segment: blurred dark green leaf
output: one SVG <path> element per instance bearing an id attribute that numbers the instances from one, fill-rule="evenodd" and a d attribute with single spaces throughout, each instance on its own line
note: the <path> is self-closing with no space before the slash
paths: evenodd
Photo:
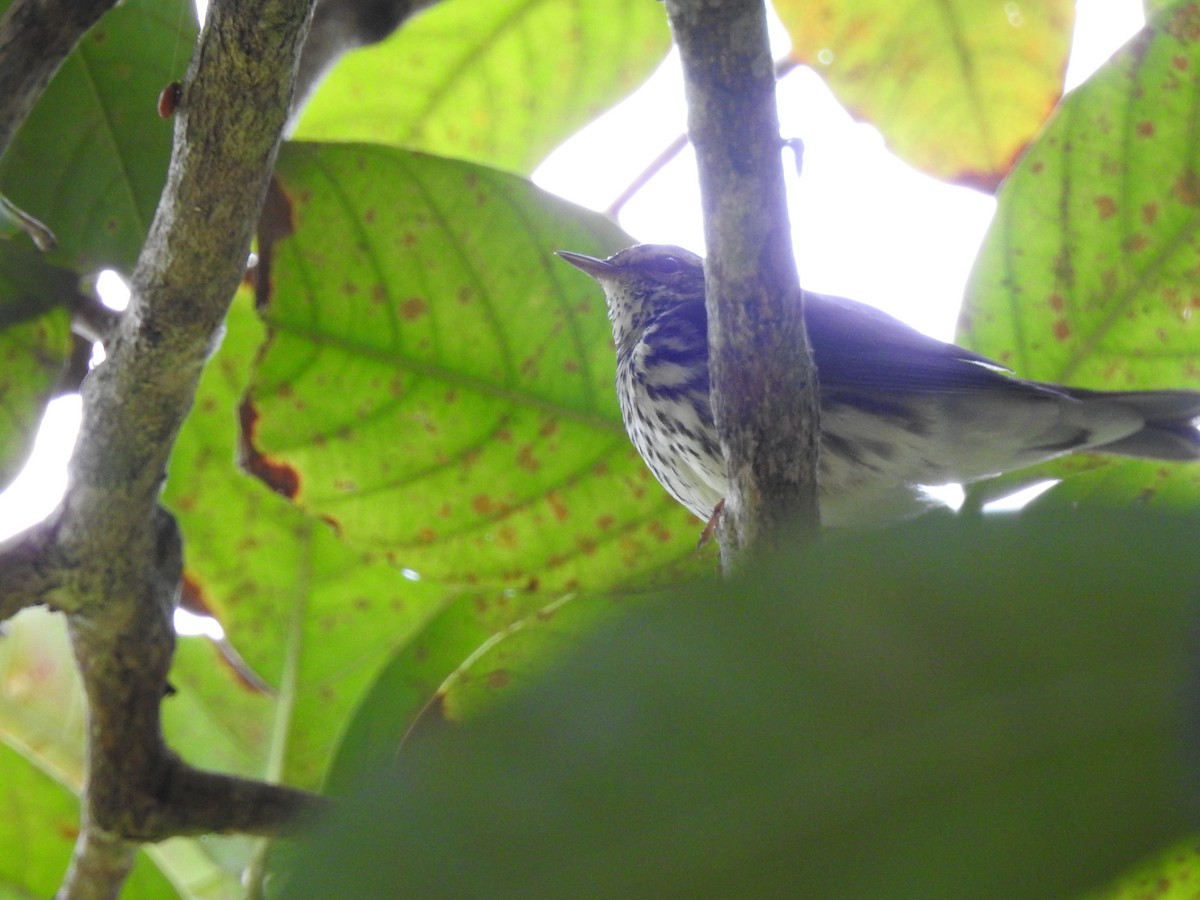
<path id="1" fill-rule="evenodd" d="M 568 0 L 446 0 L 418 14 L 381 45 L 354 52 L 336 67 L 305 110 L 296 135 L 303 139 L 368 141 L 401 145 L 523 172 L 531 171 L 551 149 L 641 83 L 664 56 L 670 43 L 666 17 L 660 6 L 640 0 L 617 0 L 599 4 Z"/>
<path id="2" fill-rule="evenodd" d="M 1187 840 L 1179 843 L 1119 880 L 1110 888 L 1088 896 L 1088 900 L 1194 900 L 1200 896 L 1200 837 L 1194 835 Z"/>
<path id="3" fill-rule="evenodd" d="M 0 161 L 0 190 L 21 208 L 53 229 L 60 245 L 52 259 L 85 274 L 109 266 L 129 273 L 145 238 L 165 180 L 174 124 L 157 117 L 157 97 L 167 83 L 181 78 L 188 64 L 197 32 L 193 4 L 188 0 L 125 0 L 102 18 L 87 34 L 61 68 Z"/>
<path id="4" fill-rule="evenodd" d="M 326 828 L 295 852 L 301 862 L 282 895 L 296 898 L 332 896 L 745 896 L 1039 898 L 1071 895 L 1103 884 L 1132 862 L 1188 832 L 1196 824 L 1195 635 L 1200 562 L 1194 551 L 1200 520 L 1096 509 L 1083 516 L 1027 517 L 1021 521 L 925 519 L 900 530 L 836 536 L 734 582 L 694 584 L 592 637 L 552 676 L 479 721 L 427 731 L 407 747 L 392 773 L 361 773 L 363 787 Z"/>
<path id="5" fill-rule="evenodd" d="M 353 775 L 370 768 L 389 765 L 412 734 L 446 719 L 462 722 L 506 700 L 514 692 L 528 685 L 567 654 L 582 638 L 621 613 L 617 597 L 566 597 L 539 609 L 535 597 L 495 598 L 467 595 L 442 609 L 403 652 L 397 654 L 380 674 L 351 719 L 342 738 L 326 789 L 336 793 L 346 791 Z"/>

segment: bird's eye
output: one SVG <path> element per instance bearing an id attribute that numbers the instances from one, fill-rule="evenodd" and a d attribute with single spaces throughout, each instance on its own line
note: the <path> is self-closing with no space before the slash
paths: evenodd
<path id="1" fill-rule="evenodd" d="M 673 275 L 679 273 L 682 269 L 682 264 L 679 259 L 671 255 L 662 255 L 653 257 L 646 262 L 647 267 L 657 274 L 664 275 Z"/>

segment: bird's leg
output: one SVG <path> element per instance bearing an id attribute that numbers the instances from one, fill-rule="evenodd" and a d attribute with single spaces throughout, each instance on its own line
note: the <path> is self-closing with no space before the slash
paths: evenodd
<path id="1" fill-rule="evenodd" d="M 715 506 L 712 513 L 700 535 L 696 549 L 700 549 L 707 545 L 712 539 L 724 509 L 725 501 L 723 497 Z"/>

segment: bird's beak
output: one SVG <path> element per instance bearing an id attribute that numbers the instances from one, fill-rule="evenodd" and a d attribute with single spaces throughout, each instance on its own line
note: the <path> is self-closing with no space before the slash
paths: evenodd
<path id="1" fill-rule="evenodd" d="M 564 260 L 593 277 L 599 279 L 612 274 L 616 268 L 609 261 L 570 251 L 559 250 L 554 252 Z"/>

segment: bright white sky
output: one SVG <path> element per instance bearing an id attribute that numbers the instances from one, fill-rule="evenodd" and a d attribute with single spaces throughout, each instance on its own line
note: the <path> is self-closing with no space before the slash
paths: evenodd
<path id="1" fill-rule="evenodd" d="M 801 138 L 805 146 L 803 177 L 797 180 L 794 166 L 787 165 L 794 234 L 802 284 L 808 289 L 853 297 L 880 307 L 936 337 L 949 340 L 967 276 L 993 212 L 993 199 L 973 191 L 948 186 L 919 174 L 889 154 L 875 128 L 852 121 L 812 71 L 797 69 L 779 84 L 778 97 L 782 135 Z M 603 210 L 686 128 L 678 55 L 673 53 L 649 82 L 627 101 L 578 133 L 550 156 L 533 177 L 541 186 L 583 205 Z M 0 496 L 0 540 L 38 521 L 52 510 L 65 487 L 65 468 L 79 413 L 78 397 L 67 397 L 52 403 L 29 465 L 16 482 Z M 639 241 L 679 244 L 702 252 L 703 242 L 694 160 L 688 148 L 624 207 L 620 224 Z M 1067 78 L 1068 88 L 1078 84 L 1143 24 L 1141 0 L 1078 0 L 1076 41 Z M 787 50 L 787 37 L 776 27 L 774 38 L 777 56 Z"/>

